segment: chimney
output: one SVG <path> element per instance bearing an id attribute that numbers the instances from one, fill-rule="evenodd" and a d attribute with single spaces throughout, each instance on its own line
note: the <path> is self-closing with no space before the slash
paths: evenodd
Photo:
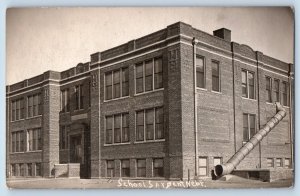
<path id="1" fill-rule="evenodd" d="M 213 35 L 223 39 L 227 41 L 231 42 L 231 32 L 230 30 L 225 28 L 220 28 L 222 29 L 218 29 L 214 31 L 213 30 Z"/>

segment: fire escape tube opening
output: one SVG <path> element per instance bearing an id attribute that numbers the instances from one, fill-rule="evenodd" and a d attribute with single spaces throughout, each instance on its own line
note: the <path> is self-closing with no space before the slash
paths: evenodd
<path id="1" fill-rule="evenodd" d="M 230 174 L 239 164 L 255 147 L 278 123 L 286 116 L 286 112 L 282 105 L 278 102 L 275 103 L 276 107 L 276 114 L 267 122 L 265 126 L 261 129 L 243 146 L 227 161 L 227 163 L 220 165 L 216 165 L 214 169 L 214 173 L 216 177 L 220 177 L 224 175 Z"/>

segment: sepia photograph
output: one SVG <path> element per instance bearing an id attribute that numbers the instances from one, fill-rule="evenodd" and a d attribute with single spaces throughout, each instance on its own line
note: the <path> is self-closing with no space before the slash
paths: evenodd
<path id="1" fill-rule="evenodd" d="M 6 12 L 6 168 L 6 187 L 16 189 L 82 188 L 105 189 L 188 189 L 249 188 L 289 188 L 294 186 L 295 151 L 294 106 L 294 11 L 292 7 L 58 7 L 36 8 L 8 8 Z"/>

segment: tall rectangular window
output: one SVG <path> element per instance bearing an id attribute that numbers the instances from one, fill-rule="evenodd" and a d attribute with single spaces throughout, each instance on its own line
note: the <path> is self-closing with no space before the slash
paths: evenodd
<path id="1" fill-rule="evenodd" d="M 146 177 L 146 159 L 138 159 L 137 162 L 137 177 Z"/>
<path id="2" fill-rule="evenodd" d="M 11 175 L 13 176 L 17 176 L 17 164 L 11 164 Z"/>
<path id="3" fill-rule="evenodd" d="M 112 72 L 109 72 L 105 74 L 105 92 L 106 100 L 108 100 L 112 99 Z"/>
<path id="4" fill-rule="evenodd" d="M 155 58 L 147 60 L 143 62 L 137 63 L 135 67 L 135 91 L 136 93 L 140 93 L 149 91 L 153 91 L 154 89 L 158 89 L 163 88 L 163 72 L 162 57 L 157 57 L 159 58 Z"/>
<path id="5" fill-rule="evenodd" d="M 35 176 L 42 176 L 42 168 L 41 163 L 36 163 L 35 166 L 36 166 L 35 169 Z"/>
<path id="6" fill-rule="evenodd" d="M 33 164 L 29 163 L 27 165 L 27 176 L 32 176 L 32 165 Z"/>
<path id="7" fill-rule="evenodd" d="M 159 58 L 155 58 L 154 61 L 154 88 L 157 89 L 162 88 L 163 86 L 163 72 L 162 59 L 160 56 Z"/>
<path id="8" fill-rule="evenodd" d="M 107 160 L 107 177 L 114 177 L 114 160 Z"/>
<path id="9" fill-rule="evenodd" d="M 83 98 L 84 100 L 83 93 L 83 85 L 78 85 L 76 86 L 75 87 L 75 110 L 79 110 L 84 108 L 83 105 L 84 101 Z"/>
<path id="10" fill-rule="evenodd" d="M 41 115 L 42 111 L 41 94 L 42 93 L 38 93 L 38 94 L 31 95 L 27 97 L 28 103 L 28 108 L 27 112 L 28 111 L 27 115 L 28 117 L 32 117 L 36 116 Z"/>
<path id="11" fill-rule="evenodd" d="M 276 158 L 276 167 L 283 167 L 282 160 L 282 158 Z"/>
<path id="12" fill-rule="evenodd" d="M 68 147 L 68 141 L 67 137 L 68 139 L 69 126 L 60 126 L 60 135 L 59 139 L 60 149 L 67 149 Z"/>
<path id="13" fill-rule="evenodd" d="M 24 131 L 16 131 L 11 133 L 11 152 L 24 152 Z"/>
<path id="14" fill-rule="evenodd" d="M 207 157 L 199 157 L 199 175 L 202 176 L 207 176 L 208 174 L 207 169 L 208 171 L 207 164 Z"/>
<path id="15" fill-rule="evenodd" d="M 272 90 L 272 82 L 271 78 L 266 76 L 266 101 L 270 103 L 272 102 L 272 96 L 271 94 Z"/>
<path id="16" fill-rule="evenodd" d="M 105 100 L 109 100 L 118 98 L 126 96 L 130 95 L 129 94 L 129 70 L 127 66 L 126 68 L 122 68 L 112 71 L 105 73 Z"/>
<path id="17" fill-rule="evenodd" d="M 288 97 L 289 90 L 288 83 L 286 82 L 282 82 L 282 104 L 285 106 L 289 106 Z"/>
<path id="18" fill-rule="evenodd" d="M 201 88 L 205 88 L 205 65 L 204 58 L 202 57 L 197 56 L 196 59 L 196 83 L 197 87 Z"/>
<path id="19" fill-rule="evenodd" d="M 163 111 L 163 107 L 156 107 L 158 108 L 154 108 L 138 111 L 136 113 L 136 141 L 148 141 L 155 140 L 164 139 L 164 124 Z"/>
<path id="20" fill-rule="evenodd" d="M 40 134 L 41 129 L 39 128 L 35 128 L 37 129 L 31 129 L 27 131 L 27 151 L 32 151 L 41 150 L 42 145 L 41 144 L 41 132 Z"/>
<path id="21" fill-rule="evenodd" d="M 220 92 L 220 77 L 219 62 L 213 61 L 212 62 L 212 90 L 218 92 Z"/>
<path id="22" fill-rule="evenodd" d="M 267 158 L 267 167 L 271 168 L 274 167 L 274 159 L 272 158 Z"/>
<path id="23" fill-rule="evenodd" d="M 69 100 L 70 99 L 69 96 L 69 89 L 65 89 L 61 91 L 61 111 L 64 112 L 69 112 L 70 108 L 68 107 L 70 107 Z"/>
<path id="24" fill-rule="evenodd" d="M 254 73 L 246 70 L 242 70 L 242 97 L 248 98 L 251 99 L 255 99 L 255 84 Z"/>
<path id="25" fill-rule="evenodd" d="M 153 176 L 156 177 L 164 177 L 164 160 L 161 158 L 155 158 L 157 159 L 153 159 Z"/>
<path id="26" fill-rule="evenodd" d="M 122 114 L 118 114 L 106 117 L 106 133 L 105 131 L 106 137 L 106 144 L 120 143 L 124 143 L 129 142 L 129 113 L 124 113 Z"/>
<path id="27" fill-rule="evenodd" d="M 144 111 L 140 111 L 136 113 L 136 141 L 144 141 Z"/>
<path id="28" fill-rule="evenodd" d="M 274 96 L 275 94 L 274 101 L 276 102 L 280 102 L 280 81 L 278 79 L 274 79 Z"/>
<path id="29" fill-rule="evenodd" d="M 253 114 L 243 114 L 243 142 L 248 142 L 250 139 L 251 138 L 255 135 L 256 131 L 255 115 Z"/>
<path id="30" fill-rule="evenodd" d="M 128 67 L 126 68 L 122 68 L 122 97 L 124 96 L 128 96 L 129 94 L 129 71 Z"/>
<path id="31" fill-rule="evenodd" d="M 11 120 L 13 121 L 23 119 L 25 118 L 24 111 L 24 98 L 23 98 L 16 100 L 12 101 L 12 111 L 11 109 L 12 113 L 12 117 Z"/>
<path id="32" fill-rule="evenodd" d="M 121 160 L 121 177 L 130 177 L 130 161 L 128 160 Z"/>
<path id="33" fill-rule="evenodd" d="M 284 164 L 285 168 L 290 168 L 291 166 L 290 159 L 289 158 L 285 158 L 284 160 Z"/>

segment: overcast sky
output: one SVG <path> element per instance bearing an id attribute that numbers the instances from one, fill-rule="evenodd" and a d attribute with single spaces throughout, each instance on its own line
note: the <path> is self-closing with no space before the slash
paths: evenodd
<path id="1" fill-rule="evenodd" d="M 8 9 L 7 13 L 6 48 L 6 80 L 7 84 L 12 84 L 37 75 L 49 70 L 62 71 L 75 66 L 79 63 L 88 62 L 92 53 L 105 50 L 164 28 L 173 23 L 180 21 L 190 24 L 196 28 L 211 34 L 215 30 L 223 27 L 231 29 L 232 41 L 251 46 L 254 50 L 258 50 L 268 55 L 289 63 L 293 63 L 294 53 L 294 14 L 292 10 L 288 8 L 198 8 L 194 7 L 188 8 L 176 8 L 171 8 L 36 8 Z"/>

